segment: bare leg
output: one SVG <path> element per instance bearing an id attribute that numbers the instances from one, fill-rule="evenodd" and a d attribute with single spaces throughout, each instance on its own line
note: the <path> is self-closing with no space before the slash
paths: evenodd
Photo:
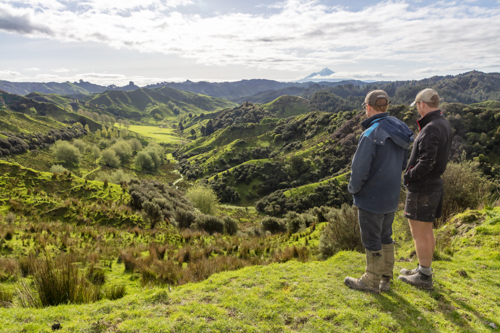
<path id="1" fill-rule="evenodd" d="M 431 267 L 432 259 L 435 247 L 435 240 L 433 232 L 433 223 L 429 222 L 423 222 L 409 219 L 409 222 L 413 238 L 418 259 L 420 265 L 426 267 Z"/>

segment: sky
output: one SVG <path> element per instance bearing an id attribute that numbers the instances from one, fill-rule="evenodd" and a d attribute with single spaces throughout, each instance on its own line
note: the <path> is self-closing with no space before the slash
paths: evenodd
<path id="1" fill-rule="evenodd" d="M 61 82 L 82 80 L 104 85 L 124 85 L 131 81 L 141 86 L 164 81 L 232 81 L 257 78 L 284 81 L 298 80 L 327 67 L 333 71 L 331 79 L 388 80 L 420 79 L 437 75 L 454 75 L 472 70 L 500 72 L 500 0 L 431 1 L 425 0 L 390 1 L 320 0 L 288 0 L 278 1 L 218 0 L 0 0 L 0 80 L 23 82 Z"/>

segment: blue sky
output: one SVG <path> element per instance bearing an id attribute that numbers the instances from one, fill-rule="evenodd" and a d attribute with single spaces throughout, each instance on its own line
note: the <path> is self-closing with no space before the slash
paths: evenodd
<path id="1" fill-rule="evenodd" d="M 201 0 L 0 0 L 0 79 L 12 81 L 73 81 L 81 79 L 101 84 L 124 84 L 131 80 L 141 85 L 163 81 L 203 80 L 220 81 L 260 78 L 279 80 L 296 80 L 327 67 L 334 71 L 332 78 L 352 78 L 364 80 L 395 80 L 418 79 L 435 75 L 456 74 L 476 69 L 487 72 L 498 72 L 500 68 L 500 1 L 344 1 L 285 0 L 281 1 Z"/>

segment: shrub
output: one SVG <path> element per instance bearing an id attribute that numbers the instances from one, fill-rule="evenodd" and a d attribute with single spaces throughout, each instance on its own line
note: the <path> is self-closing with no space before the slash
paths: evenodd
<path id="1" fill-rule="evenodd" d="M 186 193 L 186 197 L 190 199 L 194 206 L 200 210 L 204 214 L 214 215 L 217 211 L 218 201 L 217 196 L 214 191 L 210 188 L 201 186 L 194 186 L 189 189 Z"/>
<path id="2" fill-rule="evenodd" d="M 155 164 L 152 158 L 148 153 L 144 152 L 139 152 L 135 158 L 134 161 L 135 168 L 139 170 L 146 171 L 153 171 L 155 168 Z"/>
<path id="3" fill-rule="evenodd" d="M 306 227 L 305 221 L 302 216 L 297 213 L 293 211 L 290 211 L 286 214 L 285 218 L 287 230 L 292 233 L 294 233 L 300 230 L 301 229 Z"/>
<path id="4" fill-rule="evenodd" d="M 190 211 L 187 211 L 179 207 L 175 209 L 174 218 L 177 223 L 178 228 L 189 228 L 191 224 L 195 222 L 196 218 L 196 214 Z"/>
<path id="5" fill-rule="evenodd" d="M 93 156 L 94 160 L 96 160 L 100 158 L 101 156 L 101 151 L 98 147 L 94 145 L 91 150 L 92 158 Z"/>
<path id="6" fill-rule="evenodd" d="M 115 150 L 108 148 L 109 149 L 105 149 L 102 153 L 102 159 L 106 165 L 116 168 L 120 166 L 120 160 L 116 155 L 116 154 Z"/>
<path id="7" fill-rule="evenodd" d="M 445 172 L 442 177 L 444 184 L 444 197 L 442 211 L 442 217 L 437 220 L 437 226 L 441 225 L 451 218 L 455 214 L 460 213 L 468 209 L 476 209 L 490 195 L 494 185 L 486 179 L 478 168 L 478 162 L 465 161 L 465 157 L 457 163 L 449 163 Z"/>
<path id="8" fill-rule="evenodd" d="M 220 218 L 210 215 L 201 214 L 197 216 L 195 223 L 196 228 L 208 232 L 209 234 L 218 233 L 223 233 L 224 229 L 224 223 Z"/>
<path id="9" fill-rule="evenodd" d="M 99 289 L 86 280 L 84 276 L 79 272 L 78 268 L 74 263 L 74 257 L 67 255 L 54 260 L 48 258 L 39 260 L 32 258 L 30 263 L 33 268 L 33 283 L 43 306 L 53 306 L 61 304 L 72 303 L 78 304 L 83 303 L 90 303 L 99 299 Z"/>
<path id="10" fill-rule="evenodd" d="M 57 160 L 63 162 L 68 165 L 78 165 L 81 159 L 81 155 L 80 150 L 66 141 L 56 141 L 52 148 L 52 153 Z"/>
<path id="11" fill-rule="evenodd" d="M 145 222 L 149 222 L 152 230 L 155 226 L 155 225 L 163 219 L 163 215 L 161 209 L 158 204 L 148 201 L 143 204 L 143 208 L 142 215 Z"/>
<path id="12" fill-rule="evenodd" d="M 119 158 L 122 163 L 127 162 L 131 157 L 133 153 L 131 146 L 125 141 L 118 141 L 109 148 L 113 149 Z"/>
<path id="13" fill-rule="evenodd" d="M 110 147 L 111 143 L 110 140 L 105 139 L 101 139 L 101 141 L 100 139 L 97 145 L 100 149 L 105 149 L 109 147 Z"/>
<path id="14" fill-rule="evenodd" d="M 360 231 L 356 207 L 347 204 L 343 204 L 340 209 L 332 209 L 326 216 L 328 223 L 321 232 L 319 250 L 323 257 L 326 258 L 331 256 L 337 252 L 344 250 L 354 250 L 362 252 L 365 249 L 361 243 Z"/>
<path id="15" fill-rule="evenodd" d="M 142 146 L 141 142 L 138 139 L 134 138 L 129 140 L 128 141 L 128 142 L 130 146 L 133 151 L 137 152 L 141 151 L 143 147 Z"/>
<path id="16" fill-rule="evenodd" d="M 116 300 L 122 298 L 126 295 L 126 289 L 125 285 L 112 285 L 105 289 L 104 293 L 104 297 L 107 299 L 112 300 Z"/>
<path id="17" fill-rule="evenodd" d="M 11 230 L 7 230 L 4 237 L 5 240 L 8 241 L 12 240 L 13 236 L 14 236 L 14 232 Z"/>
<path id="18" fill-rule="evenodd" d="M 5 289 L 0 285 L 0 307 L 9 307 L 12 303 L 13 298 L 13 294 L 7 290 Z"/>
<path id="19" fill-rule="evenodd" d="M 107 173 L 103 171 L 98 173 L 95 179 L 99 181 L 103 181 L 107 180 L 113 182 L 111 183 L 119 184 L 122 182 L 129 182 L 133 177 L 132 175 L 128 174 L 127 174 L 120 169 L 110 174 Z"/>
<path id="20" fill-rule="evenodd" d="M 101 285 L 105 283 L 106 279 L 106 275 L 104 269 L 94 266 L 96 265 L 91 264 L 87 270 L 87 272 L 86 276 L 89 281 L 96 285 Z"/>
<path id="21" fill-rule="evenodd" d="M 274 234 L 274 233 L 285 232 L 287 229 L 286 222 L 282 219 L 275 217 L 268 217 L 270 216 L 263 218 L 261 221 L 261 229 L 264 231 L 268 231 Z"/>
<path id="22" fill-rule="evenodd" d="M 228 216 L 227 216 L 222 219 L 222 220 L 224 224 L 224 233 L 228 234 L 229 235 L 235 235 L 238 231 L 238 222 L 234 219 Z"/>
<path id="23" fill-rule="evenodd" d="M 68 170 L 61 165 L 55 164 L 56 165 L 52 165 L 50 169 L 50 172 L 55 173 L 61 174 Z"/>
<path id="24" fill-rule="evenodd" d="M 78 148 L 81 153 L 84 153 L 86 146 L 85 142 L 84 141 L 79 139 L 75 139 L 73 142 L 73 145 L 77 148 Z"/>
<path id="25" fill-rule="evenodd" d="M 10 212 L 5 216 L 5 219 L 4 219 L 7 224 L 11 224 L 15 221 L 16 217 L 16 215 L 14 213 Z"/>

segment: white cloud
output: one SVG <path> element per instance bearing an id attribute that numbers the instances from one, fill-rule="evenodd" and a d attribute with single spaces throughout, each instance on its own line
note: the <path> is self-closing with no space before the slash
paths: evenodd
<path id="1" fill-rule="evenodd" d="M 33 68 L 26 68 L 23 70 L 28 71 L 40 71 L 40 69 L 36 67 L 31 67 Z"/>
<path id="2" fill-rule="evenodd" d="M 15 79 L 21 76 L 21 75 L 19 72 L 10 70 L 0 70 L 0 80 L 8 80 Z"/>
<path id="3" fill-rule="evenodd" d="M 57 69 L 52 69 L 53 72 L 60 73 L 65 73 L 70 72 L 70 70 L 65 68 L 55 68 Z"/>
<path id="4" fill-rule="evenodd" d="M 27 0 L 25 6 L 16 6 L 10 0 L 0 4 L 0 30 L 40 38 L 49 38 L 61 41 L 91 41 L 105 44 L 118 49 L 122 48 L 176 55 L 195 60 L 200 64 L 221 66 L 232 65 L 243 65 L 251 68 L 296 71 L 316 70 L 320 66 L 337 66 L 341 69 L 343 65 L 365 62 L 382 61 L 409 63 L 423 71 L 427 68 L 441 68 L 450 64 L 459 64 L 465 68 L 489 67 L 496 64 L 500 48 L 498 33 L 500 29 L 500 9 L 479 7 L 473 3 L 442 2 L 427 6 L 415 7 L 403 2 L 384 1 L 354 13 L 339 7 L 327 7 L 311 0 L 288 0 L 274 5 L 280 11 L 269 15 L 253 15 L 238 13 L 207 17 L 195 15 L 184 15 L 167 9 L 190 4 L 192 0 L 144 0 L 140 2 L 131 0 L 87 1 L 78 3 L 77 10 L 61 9 L 54 0 L 43 10 L 36 10 L 42 1 Z M 358 72 L 359 77 L 374 78 L 369 75 L 386 75 L 376 71 Z M 405 69 L 393 75 L 409 74 L 415 69 Z"/>

